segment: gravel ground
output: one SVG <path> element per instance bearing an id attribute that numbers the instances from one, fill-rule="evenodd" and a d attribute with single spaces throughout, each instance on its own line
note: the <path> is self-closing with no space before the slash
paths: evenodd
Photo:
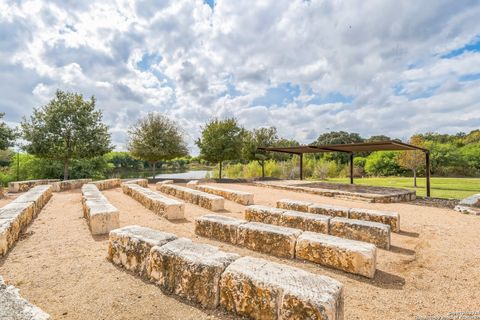
<path id="1" fill-rule="evenodd" d="M 480 311 L 480 251 L 478 247 L 480 217 L 464 215 L 446 208 L 435 208 L 404 203 L 388 204 L 378 204 L 330 198 L 307 194 L 257 187 L 246 184 L 227 184 L 227 188 L 253 192 L 256 204 L 275 205 L 276 200 L 286 198 L 347 206 L 397 211 L 401 216 L 401 234 L 392 233 L 392 247 L 390 251 L 379 250 L 377 275 L 372 280 L 312 264 L 276 258 L 222 243 L 197 237 L 194 233 L 194 218 L 212 212 L 194 205 L 186 204 L 185 220 L 172 222 L 161 218 L 121 192 L 119 188 L 103 191 L 110 202 L 120 210 L 120 226 L 136 224 L 174 233 L 197 241 L 216 245 L 227 251 L 264 258 L 302 268 L 311 272 L 330 276 L 345 284 L 345 319 L 413 319 L 417 316 L 445 315 L 449 312 Z M 79 190 L 55 194 L 10 253 L 0 260 L 0 273 L 8 284 L 12 284 L 20 288 L 22 296 L 52 315 L 54 319 L 224 319 L 232 317 L 219 312 L 209 312 L 162 293 L 159 288 L 115 267 L 105 259 L 108 244 L 107 237 L 91 235 L 82 216 L 80 199 L 81 194 Z M 226 200 L 226 210 L 220 214 L 241 218 L 244 206 Z M 5 205 L 9 200 L 0 200 L 0 205 Z"/>

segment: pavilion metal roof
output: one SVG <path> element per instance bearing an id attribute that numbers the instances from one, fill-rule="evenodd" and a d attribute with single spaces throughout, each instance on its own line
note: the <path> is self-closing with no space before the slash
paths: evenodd
<path id="1" fill-rule="evenodd" d="M 260 150 L 296 154 L 330 152 L 336 152 L 351 153 L 371 151 L 389 151 L 412 150 L 419 150 L 424 152 L 428 152 L 428 149 L 405 143 L 393 140 L 387 141 L 372 142 L 358 143 L 342 144 L 320 145 L 308 145 L 289 147 L 263 147 L 257 148 Z"/>

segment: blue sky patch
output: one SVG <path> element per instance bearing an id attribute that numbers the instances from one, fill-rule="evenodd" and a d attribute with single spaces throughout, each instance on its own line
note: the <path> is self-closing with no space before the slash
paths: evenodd
<path id="1" fill-rule="evenodd" d="M 461 81 L 471 81 L 480 80 L 480 73 L 476 73 L 472 74 L 468 74 L 460 76 L 459 79 Z"/>
<path id="2" fill-rule="evenodd" d="M 477 35 L 474 40 L 470 43 L 460 48 L 451 51 L 446 54 L 442 55 L 441 58 L 445 59 L 449 59 L 463 54 L 466 52 L 480 52 L 480 35 Z"/>
<path id="3" fill-rule="evenodd" d="M 403 96 L 407 97 L 409 101 L 410 101 L 423 98 L 427 98 L 433 96 L 438 88 L 441 86 L 437 85 L 431 86 L 421 91 L 413 93 L 408 93 L 404 92 L 404 88 L 403 84 L 398 84 L 393 87 L 394 93 L 397 96 Z"/>
<path id="4" fill-rule="evenodd" d="M 353 101 L 353 97 L 344 95 L 339 92 L 331 92 L 326 95 L 322 96 L 316 96 L 307 102 L 307 104 L 316 104 L 321 105 L 319 104 L 338 103 L 343 103 L 348 104 L 352 102 Z"/>
<path id="5" fill-rule="evenodd" d="M 270 88 L 266 91 L 265 95 L 255 98 L 252 102 L 252 105 L 261 105 L 269 107 L 275 105 L 284 105 L 292 102 L 295 98 L 299 96 L 300 92 L 300 87 L 297 85 L 293 85 L 290 83 L 282 83 L 276 87 Z"/>
<path id="6" fill-rule="evenodd" d="M 204 0 L 204 3 L 208 5 L 213 9 L 214 9 L 215 4 L 215 0 Z"/>
<path id="7" fill-rule="evenodd" d="M 137 68 L 142 71 L 149 71 L 152 65 L 157 64 L 158 64 L 162 59 L 161 55 L 153 53 L 154 54 L 145 53 L 142 57 L 142 58 L 137 64 Z"/>

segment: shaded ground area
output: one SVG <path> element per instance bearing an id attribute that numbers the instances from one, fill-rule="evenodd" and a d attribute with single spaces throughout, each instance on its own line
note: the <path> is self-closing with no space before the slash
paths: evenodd
<path id="1" fill-rule="evenodd" d="M 380 204 L 338 199 L 303 193 L 259 187 L 243 184 L 227 184 L 227 188 L 253 192 L 256 204 L 273 205 L 281 198 L 308 200 L 321 203 L 399 211 L 401 218 L 402 233 L 392 235 L 392 247 L 391 251 L 379 250 L 377 275 L 371 280 L 311 264 L 272 257 L 222 243 L 197 237 L 194 233 L 194 217 L 212 212 L 191 204 L 186 204 L 186 219 L 174 222 L 166 221 L 117 189 L 103 191 L 111 203 L 119 209 L 121 226 L 132 224 L 142 225 L 188 237 L 198 242 L 210 243 L 231 252 L 260 257 L 302 268 L 311 272 L 330 276 L 345 284 L 345 319 L 412 319 L 421 315 L 441 315 L 454 311 L 480 311 L 480 277 L 478 241 L 479 217 L 463 215 L 448 209 L 417 206 L 404 203 Z M 19 287 L 23 296 L 50 314 L 56 319 L 192 319 L 227 318 L 223 313 L 211 314 L 161 293 L 160 289 L 118 269 L 106 261 L 107 237 L 92 237 L 82 216 L 79 191 L 55 194 L 8 256 L 0 260 L 0 272 L 6 282 Z M 226 200 L 226 210 L 220 214 L 241 218 L 244 206 Z"/>

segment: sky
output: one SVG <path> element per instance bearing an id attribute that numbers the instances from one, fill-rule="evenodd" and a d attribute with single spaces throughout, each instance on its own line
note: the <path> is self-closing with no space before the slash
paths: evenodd
<path id="1" fill-rule="evenodd" d="M 108 125 L 117 150 L 125 150 L 128 129 L 140 116 L 153 111 L 166 114 L 183 128 L 192 154 L 198 152 L 194 144 L 204 123 L 213 118 L 236 117 L 241 125 L 248 129 L 276 125 L 280 136 L 308 144 L 326 131 L 341 130 L 360 133 L 364 137 L 381 134 L 406 140 L 414 133 L 431 131 L 445 133 L 468 132 L 480 127 L 480 2 L 476 0 L 404 0 L 282 0 L 247 1 L 207 0 L 157 1 L 153 0 L 97 1 L 56 0 L 48 1 L 0 1 L 0 109 L 9 125 L 15 126 L 26 116 L 52 99 L 57 89 L 79 92 L 87 98 L 94 95 Z"/>

